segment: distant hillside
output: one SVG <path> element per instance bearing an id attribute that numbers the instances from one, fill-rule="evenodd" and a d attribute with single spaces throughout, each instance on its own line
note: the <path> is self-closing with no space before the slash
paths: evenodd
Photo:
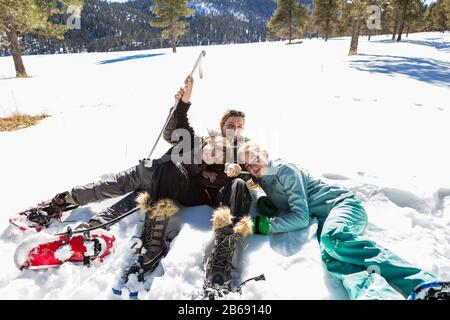
<path id="1" fill-rule="evenodd" d="M 26 54 L 43 54 L 65 52 L 80 52 L 84 51 L 93 52 L 135 50 L 157 48 L 170 45 L 161 42 L 159 29 L 153 28 L 149 25 L 152 15 L 149 9 L 153 5 L 153 0 L 135 0 L 124 3 L 110 3 L 103 0 L 85 0 L 85 6 L 82 15 L 82 30 L 72 30 L 67 33 L 64 41 L 43 38 L 36 35 L 27 35 L 22 37 L 22 48 Z M 190 27 L 186 35 L 180 38 L 178 45 L 199 45 L 237 43 L 265 41 L 267 32 L 266 24 L 276 8 L 275 0 L 192 0 L 189 5 L 196 10 L 195 16 L 189 19 Z M 310 4 L 312 0 L 305 0 L 302 2 Z M 59 17 L 60 21 L 65 21 L 63 17 Z M 6 50 L 2 54 L 9 54 Z"/>

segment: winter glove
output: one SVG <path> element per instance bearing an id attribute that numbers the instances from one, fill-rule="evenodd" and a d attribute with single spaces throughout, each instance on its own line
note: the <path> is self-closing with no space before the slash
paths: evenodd
<path id="1" fill-rule="evenodd" d="M 256 206 L 260 214 L 266 216 L 270 216 L 276 213 L 278 209 L 273 203 L 259 184 L 252 180 L 247 181 L 247 186 L 252 198 L 256 203 Z"/>
<path id="2" fill-rule="evenodd" d="M 269 231 L 269 218 L 266 216 L 257 216 L 252 218 L 253 220 L 253 234 L 259 234 L 268 235 Z"/>
<path id="3" fill-rule="evenodd" d="M 267 217 L 272 215 L 276 213 L 278 209 L 277 208 L 273 203 L 267 196 L 264 196 L 257 199 L 256 205 L 258 209 L 261 214 Z"/>
<path id="4" fill-rule="evenodd" d="M 69 191 L 65 191 L 56 195 L 52 200 L 51 202 L 52 204 L 55 208 L 59 208 L 64 207 L 70 205 L 78 205 L 78 204 L 73 198 L 70 192 Z"/>

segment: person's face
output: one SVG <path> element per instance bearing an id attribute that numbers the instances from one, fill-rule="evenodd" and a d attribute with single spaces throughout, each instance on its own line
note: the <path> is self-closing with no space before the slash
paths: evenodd
<path id="1" fill-rule="evenodd" d="M 223 164 L 224 162 L 224 154 L 223 149 L 217 146 L 215 148 L 212 144 L 207 144 L 203 147 L 202 152 L 202 161 L 209 165 L 218 164 Z"/>
<path id="2" fill-rule="evenodd" d="M 244 163 L 245 161 L 245 168 L 249 171 L 251 175 L 258 178 L 262 176 L 265 170 L 268 166 L 269 161 L 267 152 L 263 151 L 250 150 L 245 153 Z"/>
<path id="3" fill-rule="evenodd" d="M 231 116 L 233 117 L 228 118 L 221 128 L 223 136 L 228 137 L 230 134 L 234 140 L 237 140 L 241 135 L 244 128 L 245 121 L 243 117 L 235 116 Z"/>

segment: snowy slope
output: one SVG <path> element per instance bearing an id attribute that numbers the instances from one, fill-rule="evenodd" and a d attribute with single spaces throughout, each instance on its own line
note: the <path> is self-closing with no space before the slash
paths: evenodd
<path id="1" fill-rule="evenodd" d="M 228 46 L 180 48 L 175 56 L 169 50 L 44 56 L 28 56 L 24 58 L 31 79 L 15 79 L 11 57 L 0 58 L 0 116 L 16 110 L 34 114 L 45 112 L 53 115 L 34 127 L 15 132 L 0 133 L 0 293 L 0 299 L 112 299 L 111 286 L 127 263 L 131 235 L 139 233 L 141 216 L 137 213 L 111 228 L 117 238 L 116 252 L 103 263 L 90 268 L 68 264 L 54 270 L 18 272 L 13 262 L 14 251 L 22 236 L 7 225 L 10 215 L 75 185 L 88 183 L 132 166 L 147 155 L 173 103 L 173 96 L 201 50 L 206 49 L 205 79 L 196 81 L 190 114 L 191 122 L 200 134 L 218 127 L 218 120 L 226 107 L 239 107 L 248 113 L 246 134 L 267 147 L 272 156 L 285 158 L 301 165 L 327 181 L 343 185 L 355 191 L 364 203 L 370 220 L 366 236 L 393 250 L 406 259 L 443 279 L 450 280 L 450 155 L 447 148 L 450 131 L 450 33 L 411 34 L 403 43 L 392 43 L 384 36 L 360 39 L 360 56 L 347 57 L 349 38 L 341 38 L 328 41 L 306 40 L 300 45 L 287 46 L 278 42 Z M 241 243 L 236 281 L 264 273 L 268 281 L 249 284 L 243 291 L 243 298 L 260 299 L 346 299 L 346 294 L 340 283 L 329 276 L 322 267 L 313 224 L 309 229 L 270 237 L 255 236 Z M 151 291 L 141 297 L 152 299 L 187 299 L 202 286 L 202 260 L 211 243 L 211 208 L 186 208 L 171 224 L 172 234 L 176 236 L 162 265 L 156 272 Z M 72 211 L 66 219 L 87 221 L 93 214 L 116 201 L 111 200 Z M 161 154 L 169 145 L 161 143 L 156 153 Z M 54 226 L 52 231 L 61 230 L 66 224 Z"/>

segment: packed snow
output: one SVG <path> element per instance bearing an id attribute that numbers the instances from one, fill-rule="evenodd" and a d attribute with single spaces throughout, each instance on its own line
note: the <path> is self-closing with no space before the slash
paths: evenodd
<path id="1" fill-rule="evenodd" d="M 70 259 L 73 254 L 73 253 L 72 249 L 70 245 L 64 245 L 55 251 L 55 256 L 58 260 L 63 261 Z"/>
<path id="2" fill-rule="evenodd" d="M 301 44 L 291 45 L 275 42 L 222 46 L 179 48 L 176 55 L 168 49 L 134 52 L 24 56 L 30 79 L 15 79 L 12 57 L 0 57 L 0 117 L 16 111 L 32 114 L 46 113 L 52 115 L 33 127 L 18 131 L 0 133 L 0 213 L 0 299 L 118 299 L 111 290 L 122 272 L 132 261 L 131 246 L 142 227 L 143 215 L 138 213 L 126 218 L 110 228 L 116 239 L 114 253 L 101 262 L 95 260 L 90 267 L 68 263 L 54 269 L 19 271 L 14 262 L 14 252 L 19 243 L 28 236 L 9 226 L 8 219 L 12 215 L 73 186 L 92 182 L 128 168 L 147 156 L 174 102 L 173 97 L 201 51 L 206 50 L 204 80 L 196 79 L 190 114 L 191 124 L 200 135 L 217 128 L 221 114 L 229 107 L 241 108 L 248 114 L 245 135 L 264 145 L 272 157 L 281 157 L 300 165 L 328 182 L 344 186 L 356 193 L 367 209 L 370 222 L 365 236 L 392 250 L 405 259 L 445 280 L 450 280 L 450 157 L 447 147 L 450 131 L 450 33 L 420 33 L 411 35 L 400 43 L 392 43 L 389 36 L 361 37 L 358 56 L 347 57 L 350 38 L 304 40 Z M 268 236 L 253 236 L 241 242 L 234 262 L 236 269 L 233 275 L 236 283 L 264 272 L 267 281 L 251 282 L 243 290 L 242 296 L 230 295 L 230 299 L 348 299 L 341 283 L 324 271 L 315 234 L 318 224 L 312 223 L 310 227 L 300 231 Z M 183 209 L 170 223 L 170 251 L 144 285 L 132 280 L 142 299 L 189 299 L 201 290 L 203 282 L 203 258 L 210 252 L 213 235 L 210 222 L 212 209 L 207 206 Z M 63 217 L 67 222 L 53 224 L 48 231 L 53 234 L 79 221 L 85 222 L 96 213 L 119 199 L 113 199 L 74 210 Z M 162 141 L 154 154 L 161 155 L 169 146 Z"/>

